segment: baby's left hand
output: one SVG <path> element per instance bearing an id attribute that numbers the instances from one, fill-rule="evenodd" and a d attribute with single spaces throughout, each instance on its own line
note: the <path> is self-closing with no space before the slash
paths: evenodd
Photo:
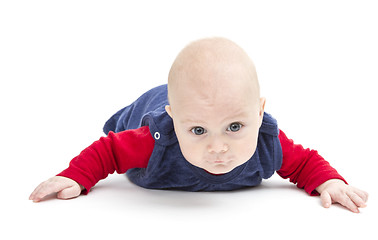
<path id="1" fill-rule="evenodd" d="M 368 197 L 368 193 L 353 187 L 346 184 L 341 180 L 337 179 L 331 179 L 318 186 L 316 189 L 319 193 L 321 198 L 322 204 L 325 208 L 329 208 L 332 203 L 339 203 L 352 211 L 352 212 L 359 213 L 359 208 L 363 208 L 367 206 L 366 204 Z"/>

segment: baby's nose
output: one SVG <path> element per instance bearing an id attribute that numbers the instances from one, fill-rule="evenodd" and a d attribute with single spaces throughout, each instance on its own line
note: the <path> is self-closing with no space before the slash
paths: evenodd
<path id="1" fill-rule="evenodd" d="M 211 153 L 224 153 L 228 151 L 229 149 L 229 148 L 228 144 L 227 144 L 218 137 L 216 137 L 209 143 L 208 148 L 208 152 Z"/>

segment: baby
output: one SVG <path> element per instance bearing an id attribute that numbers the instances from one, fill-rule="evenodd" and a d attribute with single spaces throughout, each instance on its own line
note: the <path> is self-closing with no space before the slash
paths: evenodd
<path id="1" fill-rule="evenodd" d="M 167 85 L 157 87 L 144 94 L 131 105 L 122 109 L 109 119 L 103 129 L 108 135 L 95 142 L 71 161 L 67 169 L 39 185 L 30 196 L 30 201 L 39 202 L 48 194 L 57 193 L 57 198 L 66 199 L 73 198 L 89 191 L 97 182 L 112 173 L 126 173 L 130 180 L 140 186 L 152 189 L 173 189 L 191 191 L 212 191 L 231 190 L 258 185 L 262 180 L 271 177 L 276 171 L 282 178 L 288 178 L 300 188 L 304 188 L 310 195 L 320 195 L 323 206 L 327 208 L 333 203 L 339 203 L 354 212 L 359 212 L 358 208 L 365 207 L 368 196 L 366 192 L 348 185 L 344 179 L 317 152 L 293 143 L 277 126 L 276 120 L 270 115 L 264 112 L 265 98 L 260 97 L 259 86 L 254 64 L 245 52 L 232 41 L 222 38 L 200 39 L 190 44 L 179 53 L 170 70 Z"/>

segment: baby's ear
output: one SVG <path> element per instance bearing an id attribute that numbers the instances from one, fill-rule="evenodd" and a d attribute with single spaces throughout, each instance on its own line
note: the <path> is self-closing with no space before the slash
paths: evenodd
<path id="1" fill-rule="evenodd" d="M 260 116 L 263 117 L 265 107 L 266 99 L 267 98 L 261 97 L 260 100 Z"/>
<path id="2" fill-rule="evenodd" d="M 170 105 L 166 105 L 165 108 L 166 111 L 171 118 L 172 118 L 172 114 Z"/>
<path id="3" fill-rule="evenodd" d="M 265 106 L 266 100 L 266 98 L 262 97 L 260 99 L 260 108 L 259 112 L 260 124 L 261 126 L 263 119 Z"/>

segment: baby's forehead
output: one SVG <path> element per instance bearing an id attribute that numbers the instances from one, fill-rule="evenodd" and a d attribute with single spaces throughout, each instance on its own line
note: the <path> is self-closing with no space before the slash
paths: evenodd
<path id="1" fill-rule="evenodd" d="M 188 88 L 185 90 L 183 89 L 181 93 L 176 95 L 172 100 L 171 105 L 176 109 L 180 109 L 190 118 L 199 117 L 222 118 L 246 115 L 258 104 L 252 94 L 244 89 L 231 91 L 226 89 L 219 89 L 216 91 L 211 92 L 211 90 L 201 89 L 194 89 Z"/>
<path id="2" fill-rule="evenodd" d="M 222 101 L 224 98 L 231 99 L 237 98 L 243 101 L 250 96 L 255 96 L 255 100 L 259 98 L 259 86 L 255 69 L 253 62 L 243 50 L 236 44 L 226 39 L 218 38 L 206 39 L 197 41 L 182 50 L 174 62 L 171 68 L 168 80 L 168 92 L 170 103 L 174 103 L 178 98 L 191 99 L 195 97 L 203 99 L 210 99 L 216 102 Z"/>
<path id="3" fill-rule="evenodd" d="M 230 102 L 241 103 L 258 99 L 259 97 L 259 90 L 258 86 L 250 77 L 243 73 L 237 74 L 226 74 L 222 76 L 222 73 L 216 73 L 212 75 L 208 74 L 194 76 L 189 79 L 182 79 L 180 83 L 170 88 L 171 94 L 175 96 L 179 99 L 182 99 L 188 101 L 201 100 L 205 102 L 209 102 L 215 104 L 226 104 Z M 257 96 L 254 99 L 253 96 Z"/>
<path id="4" fill-rule="evenodd" d="M 194 107 L 184 108 L 182 109 L 181 114 L 174 115 L 174 120 L 180 122 L 185 125 L 199 125 L 204 126 L 227 125 L 233 122 L 247 122 L 254 121 L 254 117 L 258 115 L 254 114 L 251 108 L 239 106 L 231 106 L 230 108 L 221 106 L 216 106 L 208 108 L 205 105 L 197 107 L 192 105 Z"/>

